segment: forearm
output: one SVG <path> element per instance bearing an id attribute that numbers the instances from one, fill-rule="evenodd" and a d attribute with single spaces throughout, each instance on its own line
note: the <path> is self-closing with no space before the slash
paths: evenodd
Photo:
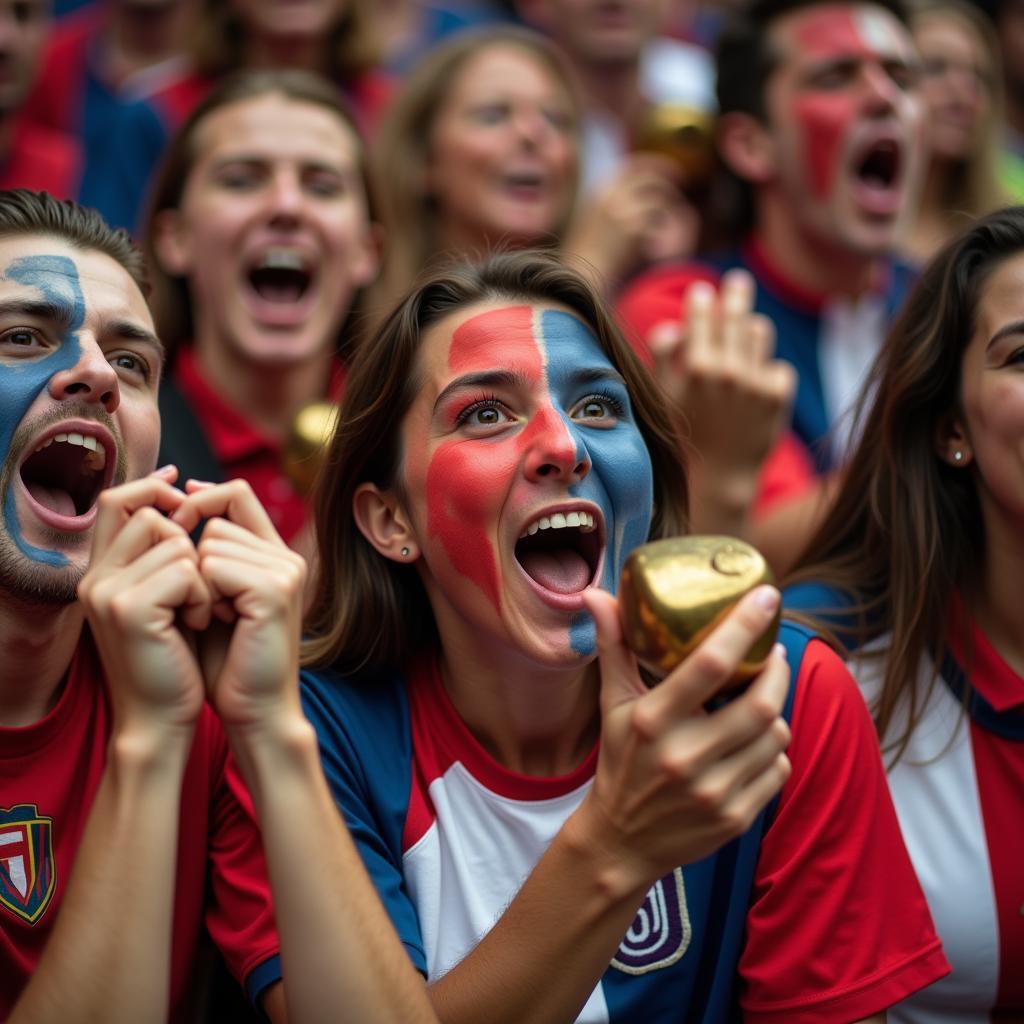
<path id="1" fill-rule="evenodd" d="M 720 534 L 747 539 L 750 528 L 750 513 L 757 493 L 759 468 L 750 466 L 747 470 L 733 469 L 727 471 L 706 460 L 698 452 L 691 456 L 688 474 L 691 533 Z"/>
<path id="2" fill-rule="evenodd" d="M 275 725 L 271 733 L 231 735 L 232 745 L 257 809 L 269 871 L 280 940 L 285 999 L 291 1024 L 338 1020 L 411 1022 L 436 1020 L 422 979 L 413 967 L 375 891 L 323 778 L 314 730 L 298 715 Z M 309 822 L 319 823 L 315 842 L 308 842 Z"/>
<path id="3" fill-rule="evenodd" d="M 440 1018 L 448 1024 L 474 1024 L 482 1019 L 484 1007 L 488 1024 L 517 1024 L 527 1019 L 533 1024 L 566 1024 L 574 1020 L 604 973 L 632 922 L 648 887 L 626 880 L 614 860 L 576 833 L 572 818 L 556 837 L 500 920 L 467 957 L 431 987 L 431 996 Z"/>
<path id="4" fill-rule="evenodd" d="M 8 1024 L 65 1024 L 69 1022 L 102 1021 L 106 1024 L 142 1024 L 166 1020 L 168 1012 L 172 922 L 182 777 L 192 739 L 191 727 L 164 732 L 116 731 L 108 749 L 107 764 L 93 802 L 54 930 L 34 973 L 14 1009 Z"/>

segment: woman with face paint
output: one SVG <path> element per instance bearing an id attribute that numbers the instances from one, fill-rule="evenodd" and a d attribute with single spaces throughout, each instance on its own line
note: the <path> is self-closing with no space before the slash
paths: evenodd
<path id="1" fill-rule="evenodd" d="M 867 392 L 878 397 L 862 411 L 863 432 L 832 510 L 805 554 L 786 603 L 828 616 L 852 653 L 852 669 L 871 707 L 889 770 L 889 783 L 907 844 L 954 973 L 889 1013 L 891 1021 L 966 1022 L 1021 1018 L 1024 1013 L 1024 918 L 1020 913 L 1024 858 L 1024 640 L 1020 586 L 1024 561 L 1024 473 L 1021 460 L 1024 426 L 1024 209 L 1019 207 L 992 214 L 943 250 L 924 272 L 886 343 Z"/>
<path id="2" fill-rule="evenodd" d="M 319 580 L 307 627 L 303 706 L 318 731 L 328 781 L 411 957 L 428 981 L 434 1005 L 447 1022 L 726 1020 L 741 1007 L 745 1018 L 813 1024 L 867 1019 L 943 972 L 944 963 L 886 797 L 883 769 L 865 706 L 835 654 L 800 627 L 782 626 L 782 643 L 745 693 L 716 711 L 703 710 L 774 614 L 778 594 L 765 586 L 748 595 L 687 661 L 649 691 L 623 643 L 614 592 L 626 554 L 639 543 L 686 529 L 684 471 L 663 402 L 585 281 L 550 257 L 522 252 L 433 276 L 401 303 L 356 358 L 318 499 Z"/>
<path id="3" fill-rule="evenodd" d="M 1001 74 L 998 44 L 989 19 L 973 4 L 959 0 L 931 0 L 915 6 L 911 26 L 922 64 L 922 94 L 928 109 L 927 140 L 930 155 L 920 200 L 904 248 L 913 263 L 925 263 L 973 218 L 989 213 L 1007 201 L 999 185 L 996 172 L 1002 116 Z"/>

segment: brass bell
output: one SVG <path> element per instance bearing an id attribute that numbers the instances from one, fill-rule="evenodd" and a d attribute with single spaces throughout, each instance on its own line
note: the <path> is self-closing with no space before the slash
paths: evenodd
<path id="1" fill-rule="evenodd" d="M 338 406 L 334 403 L 319 401 L 304 406 L 295 417 L 284 448 L 284 470 L 298 492 L 304 496 L 309 496 L 325 457 L 327 446 L 333 434 L 337 420 Z"/>
<path id="2" fill-rule="evenodd" d="M 689 536 L 652 542 L 633 550 L 624 564 L 618 596 L 625 641 L 640 663 L 661 677 L 678 665 L 708 636 L 744 594 L 760 584 L 774 584 L 773 573 L 762 555 L 748 543 L 723 536 Z M 743 659 L 733 680 L 738 683 L 746 682 L 761 671 L 777 638 L 781 614 L 777 612 L 772 622 Z"/>
<path id="3" fill-rule="evenodd" d="M 651 107 L 641 122 L 637 134 L 635 149 L 662 154 L 671 158 L 681 170 L 681 184 L 684 189 L 695 189 L 707 183 L 715 167 L 715 122 L 712 116 L 698 108 L 678 103 L 665 102 Z"/>

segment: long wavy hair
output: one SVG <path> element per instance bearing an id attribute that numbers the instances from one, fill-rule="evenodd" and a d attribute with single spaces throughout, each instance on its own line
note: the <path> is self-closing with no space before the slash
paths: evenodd
<path id="1" fill-rule="evenodd" d="M 887 338 L 863 392 L 858 412 L 861 434 L 832 508 L 812 539 L 786 584 L 820 581 L 835 587 L 852 603 L 836 609 L 818 609 L 828 620 L 834 611 L 844 623 L 837 633 L 847 647 L 855 650 L 886 633 L 890 638 L 886 649 L 876 654 L 885 660 L 882 688 L 872 710 L 878 732 L 894 762 L 903 754 L 937 679 L 935 672 L 924 686 L 918 682 L 922 658 L 939 659 L 949 634 L 951 601 L 957 588 L 968 594 L 978 585 L 976 570 L 983 562 L 985 535 L 974 471 L 948 465 L 938 454 L 942 428 L 960 409 L 962 357 L 975 328 L 979 300 L 987 280 L 1005 260 L 1024 253 L 1024 207 L 1012 207 L 985 217 L 948 245 L 928 264 Z M 908 714 L 902 728 L 894 730 L 896 711 L 905 701 Z"/>
<path id="2" fill-rule="evenodd" d="M 319 566 L 312 603 L 307 618 L 303 660 L 307 665 L 334 665 L 349 673 L 368 667 L 402 667 L 413 654 L 437 643 L 432 609 L 415 568 L 383 558 L 364 537 L 353 517 L 353 499 L 360 484 L 371 481 L 383 489 L 395 486 L 401 473 L 401 424 L 420 387 L 417 365 L 422 337 L 431 325 L 459 309 L 493 299 L 531 303 L 561 303 L 588 324 L 608 358 L 626 382 L 638 426 L 646 442 L 654 470 L 654 513 L 650 529 L 651 539 L 681 534 L 686 531 L 687 489 L 681 446 L 662 395 L 623 337 L 601 299 L 583 277 L 550 254 L 528 251 L 495 255 L 479 265 L 462 264 L 429 276 L 398 306 L 357 353 L 348 377 L 345 398 L 314 497 Z"/>
<path id="3" fill-rule="evenodd" d="M 329 65 L 322 70 L 339 84 L 345 86 L 363 73 L 377 66 L 382 55 L 370 0 L 348 0 L 344 11 L 330 31 L 324 43 Z M 193 57 L 200 72 L 209 76 L 220 76 L 244 68 L 245 30 L 242 21 L 234 11 L 229 0 L 203 0 L 194 34 Z"/>
<path id="4" fill-rule="evenodd" d="M 441 258 L 437 207 L 424 186 L 432 156 L 437 119 L 462 68 L 476 55 L 491 49 L 512 47 L 523 51 L 543 66 L 563 90 L 573 113 L 573 131 L 578 134 L 580 117 L 579 99 L 562 58 L 546 38 L 530 30 L 513 26 L 501 26 L 464 32 L 437 47 L 412 71 L 378 128 L 371 151 L 371 166 L 385 234 L 392 243 L 386 247 L 383 271 L 371 302 L 386 311 L 405 294 L 425 267 Z M 568 226 L 573 209 L 577 185 L 574 181 L 561 222 L 552 225 L 550 239 L 534 239 L 531 245 L 556 244 Z"/>
<path id="5" fill-rule="evenodd" d="M 349 129 L 357 145 L 358 169 L 366 197 L 369 222 L 375 221 L 374 198 L 362 140 L 355 118 L 343 96 L 333 84 L 319 75 L 299 70 L 242 71 L 224 78 L 196 107 L 166 148 L 151 187 L 145 220 L 143 248 L 152 284 L 151 306 L 158 331 L 171 358 L 178 347 L 191 341 L 194 333 L 194 316 L 187 279 L 170 274 L 163 269 L 155 249 L 155 222 L 163 211 L 179 209 L 192 171 L 199 157 L 197 137 L 207 118 L 216 111 L 236 103 L 268 95 L 279 95 L 290 100 L 324 108 L 334 114 Z M 354 328 L 358 325 L 360 296 L 357 295 L 339 332 L 337 351 L 344 357 L 354 342 Z"/>

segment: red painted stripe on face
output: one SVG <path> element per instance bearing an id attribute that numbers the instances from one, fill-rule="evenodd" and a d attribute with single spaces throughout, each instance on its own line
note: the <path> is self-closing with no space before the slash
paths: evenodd
<path id="1" fill-rule="evenodd" d="M 501 508 L 520 469 L 526 437 L 542 427 L 537 416 L 524 430 L 501 435 L 488 442 L 460 437 L 442 443 L 433 454 L 427 471 L 426 486 L 429 534 L 439 538 L 454 569 L 484 592 L 497 611 L 501 606 L 501 583 L 494 535 Z M 544 364 L 542 352 L 533 334 L 533 310 L 525 305 L 488 311 L 466 321 L 454 330 L 448 356 L 449 369 L 457 374 L 503 370 L 515 372 L 537 389 L 544 385 Z"/>
<path id="2" fill-rule="evenodd" d="M 801 97 L 794 105 L 796 117 L 801 127 L 804 162 L 815 199 L 825 199 L 834 187 L 838 175 L 843 140 L 856 114 L 855 99 L 847 94 L 819 94 Z"/>

